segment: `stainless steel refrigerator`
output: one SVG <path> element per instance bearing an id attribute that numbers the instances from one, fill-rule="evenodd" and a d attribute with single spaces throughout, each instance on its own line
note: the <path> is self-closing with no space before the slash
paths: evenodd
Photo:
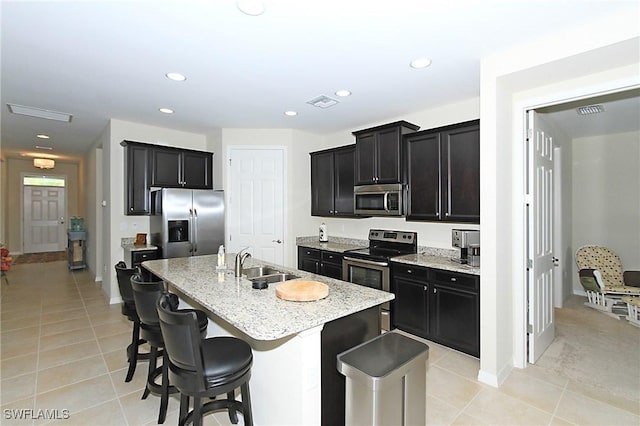
<path id="1" fill-rule="evenodd" d="M 217 253 L 220 245 L 224 244 L 224 191 L 180 189 L 165 188 L 151 192 L 151 199 L 152 213 L 150 217 L 150 243 L 159 247 L 163 258 L 185 257 L 212 254 Z"/>

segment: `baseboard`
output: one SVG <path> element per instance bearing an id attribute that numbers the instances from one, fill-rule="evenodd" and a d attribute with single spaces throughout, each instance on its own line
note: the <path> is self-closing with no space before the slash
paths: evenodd
<path id="1" fill-rule="evenodd" d="M 477 379 L 478 381 L 496 388 L 500 387 L 506 380 L 510 374 L 513 369 L 513 365 L 505 365 L 498 373 L 497 375 L 483 370 L 479 371 Z"/>

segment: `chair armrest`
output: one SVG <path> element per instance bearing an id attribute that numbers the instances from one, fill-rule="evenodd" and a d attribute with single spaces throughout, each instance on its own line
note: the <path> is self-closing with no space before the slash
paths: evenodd
<path id="1" fill-rule="evenodd" d="M 629 286 L 640 287 L 640 271 L 625 271 L 624 270 L 623 275 L 624 285 Z"/>
<path id="2" fill-rule="evenodd" d="M 599 293 L 603 292 L 604 287 L 604 283 L 602 281 L 601 275 L 599 271 L 594 269 L 582 269 L 578 271 L 579 275 L 580 282 L 583 287 L 585 291 L 590 291 Z"/>

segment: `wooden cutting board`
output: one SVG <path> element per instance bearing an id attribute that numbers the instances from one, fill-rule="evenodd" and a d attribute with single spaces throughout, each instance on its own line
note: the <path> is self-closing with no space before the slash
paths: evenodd
<path id="1" fill-rule="evenodd" d="M 315 301 L 327 297 L 329 289 L 327 285 L 323 283 L 315 281 L 296 280 L 282 282 L 276 286 L 276 296 L 284 300 L 295 301 Z"/>

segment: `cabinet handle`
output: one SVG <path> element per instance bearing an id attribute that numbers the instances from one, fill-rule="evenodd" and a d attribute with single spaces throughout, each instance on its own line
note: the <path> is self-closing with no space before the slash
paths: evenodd
<path id="1" fill-rule="evenodd" d="M 423 286 L 423 290 L 426 291 L 428 291 L 428 287 L 427 286 Z"/>
<path id="2" fill-rule="evenodd" d="M 449 217 L 450 215 L 449 211 L 448 213 L 447 211 L 445 214 L 446 217 Z"/>
<path id="3" fill-rule="evenodd" d="M 437 292 L 437 290 L 434 286 L 433 291 L 433 293 L 436 294 Z"/>
<path id="4" fill-rule="evenodd" d="M 412 274 L 414 272 L 410 269 L 408 269 L 407 272 L 408 274 Z"/>
<path id="5" fill-rule="evenodd" d="M 453 282 L 456 282 L 458 280 L 454 277 L 452 277 L 449 279 Z"/>

